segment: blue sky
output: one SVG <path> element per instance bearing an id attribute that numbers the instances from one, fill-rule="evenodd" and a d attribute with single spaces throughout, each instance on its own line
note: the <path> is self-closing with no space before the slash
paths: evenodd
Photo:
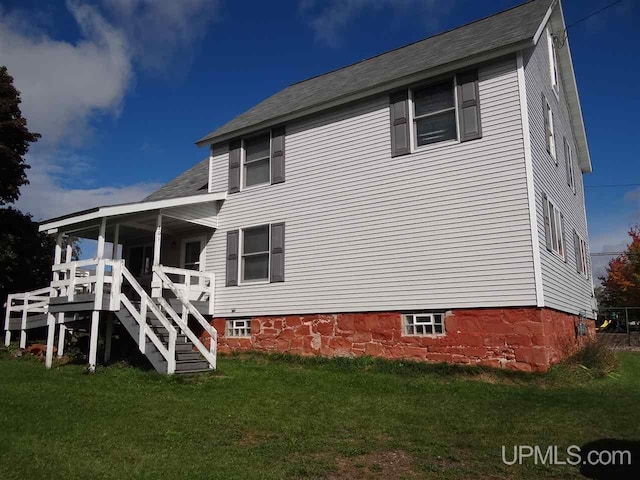
<path id="1" fill-rule="evenodd" d="M 29 154 L 31 186 L 26 187 L 18 206 L 33 213 L 38 219 L 97 205 L 136 200 L 204 158 L 208 152 L 195 147 L 194 141 L 288 84 L 357 61 L 518 4 L 518 0 L 295 0 L 278 2 L 227 0 L 132 0 L 66 1 L 7 0 L 0 2 L 0 62 L 7 65 L 24 97 L 23 110 L 33 130 L 43 133 L 43 139 Z M 623 0 L 620 4 L 568 30 L 595 173 L 586 176 L 588 217 L 592 252 L 618 251 L 625 245 L 628 226 L 640 221 L 640 186 L 595 188 L 589 186 L 616 184 L 640 184 L 640 164 L 637 154 L 640 101 L 633 88 L 640 69 L 638 62 L 640 1 Z M 568 24 L 602 7 L 613 0 L 565 0 L 563 6 Z M 599 271 L 607 259 L 596 257 L 593 266 Z"/>

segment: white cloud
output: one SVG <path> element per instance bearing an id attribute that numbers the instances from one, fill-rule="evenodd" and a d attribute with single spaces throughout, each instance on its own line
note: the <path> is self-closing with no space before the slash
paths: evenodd
<path id="1" fill-rule="evenodd" d="M 134 80 L 134 72 L 139 69 L 176 71 L 174 63 L 180 62 L 182 70 L 190 56 L 182 53 L 192 51 L 195 43 L 202 38 L 214 17 L 219 0 L 104 0 L 100 3 L 89 4 L 78 0 L 67 0 L 66 8 L 77 24 L 80 34 L 76 42 L 53 38 L 41 25 L 52 26 L 45 9 L 36 12 L 19 10 L 7 11 L 0 8 L 0 64 L 6 65 L 22 98 L 21 110 L 27 119 L 29 130 L 42 134 L 42 138 L 33 146 L 26 160 L 33 166 L 27 173 L 30 184 L 22 188 L 18 207 L 33 214 L 35 218 L 46 218 L 102 204 L 119 203 L 139 200 L 159 185 L 145 183 L 110 185 L 88 188 L 94 162 L 89 158 L 78 158 L 73 149 L 90 141 L 92 122 L 104 115 L 116 117 L 124 106 L 126 95 Z"/>
<path id="2" fill-rule="evenodd" d="M 312 0 L 299 0 L 299 11 L 308 21 L 314 31 L 316 40 L 332 46 L 337 46 L 344 31 L 353 19 L 366 13 L 379 13 L 385 9 L 395 15 L 408 15 L 417 16 L 424 19 L 425 26 L 430 29 L 437 28 L 440 20 L 450 12 L 454 4 L 454 0 L 334 0 L 320 1 Z"/>
<path id="3" fill-rule="evenodd" d="M 33 215 L 34 220 L 38 221 L 100 205 L 118 204 L 138 201 L 162 185 L 153 183 L 140 183 L 131 185 L 103 186 L 96 188 L 70 188 L 63 186 L 62 177 L 74 176 L 78 178 L 85 176 L 90 176 L 93 170 L 93 165 L 74 157 L 64 163 L 59 163 L 53 158 L 43 155 L 29 155 L 29 160 L 32 164 L 32 168 L 29 173 L 30 184 L 18 203 L 20 209 Z M 69 172 L 67 165 L 72 165 L 76 172 Z"/>
<path id="4" fill-rule="evenodd" d="M 107 14 L 126 33 L 135 61 L 145 68 L 157 71 L 177 62 L 183 67 L 189 63 L 193 57 L 193 48 L 204 35 L 208 27 L 218 10 L 218 0 L 182 0 L 178 1 L 138 0 L 103 0 Z"/>
<path id="5" fill-rule="evenodd" d="M 0 62 L 7 67 L 21 93 L 22 103 L 21 108 L 31 130 L 43 134 L 39 143 L 51 148 L 63 141 L 76 142 L 86 134 L 87 121 L 96 113 L 116 114 L 132 77 L 132 70 L 127 43 L 123 34 L 107 23 L 94 7 L 71 2 L 67 5 L 82 33 L 83 39 L 75 44 L 55 40 L 41 32 L 25 31 L 14 28 L 15 15 L 0 17 Z"/>

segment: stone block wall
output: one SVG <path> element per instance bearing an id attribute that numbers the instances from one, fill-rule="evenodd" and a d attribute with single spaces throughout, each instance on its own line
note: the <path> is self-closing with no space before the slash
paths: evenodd
<path id="1" fill-rule="evenodd" d="M 446 335 L 440 336 L 415 336 L 403 335 L 402 312 L 384 312 L 321 314 L 253 317 L 251 321 L 251 338 L 226 337 L 226 318 L 214 318 L 212 324 L 219 332 L 218 351 L 224 353 L 237 351 L 285 352 L 304 356 L 351 357 L 366 355 L 385 358 L 481 365 L 523 371 L 545 371 L 553 364 L 569 355 L 589 337 L 576 336 L 577 316 L 545 308 L 491 308 L 487 309 L 458 309 L 447 312 L 445 320 Z M 587 320 L 590 336 L 595 334 L 594 321 Z"/>

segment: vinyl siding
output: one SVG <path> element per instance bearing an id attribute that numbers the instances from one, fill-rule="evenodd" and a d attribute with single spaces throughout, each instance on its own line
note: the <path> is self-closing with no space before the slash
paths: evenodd
<path id="1" fill-rule="evenodd" d="M 276 185 L 265 185 L 229 195 L 219 211 L 219 225 L 207 248 L 207 266 L 216 273 L 215 315 L 229 316 L 475 307 L 536 305 L 536 300 L 516 64 L 515 55 L 479 69 L 483 139 L 462 143 L 434 144 L 409 155 L 391 158 L 389 96 L 384 95 L 287 125 L 286 150 L 286 183 Z M 285 222 L 285 283 L 243 285 L 234 287 L 224 287 L 226 231 L 280 221 Z M 210 184 L 211 192 L 227 189 L 228 151 L 226 146 L 213 148 Z"/>
<path id="2" fill-rule="evenodd" d="M 531 144 L 537 219 L 544 299 L 545 306 L 576 314 L 583 312 L 591 313 L 593 308 L 591 266 L 589 262 L 589 280 L 577 272 L 573 233 L 574 228 L 588 244 L 588 239 L 585 208 L 583 178 L 576 160 L 576 148 L 569 120 L 569 115 L 561 80 L 559 101 L 552 89 L 548 49 L 548 37 L 544 32 L 537 45 L 524 53 L 524 59 L 527 101 L 531 134 Z M 544 192 L 558 207 L 564 216 L 565 236 L 566 262 L 546 249 L 542 196 Z M 543 91 L 551 107 L 553 115 L 558 165 L 546 150 L 545 142 L 544 121 L 541 95 Z M 576 195 L 567 183 L 563 137 L 566 137 L 573 151 L 576 183 Z"/>

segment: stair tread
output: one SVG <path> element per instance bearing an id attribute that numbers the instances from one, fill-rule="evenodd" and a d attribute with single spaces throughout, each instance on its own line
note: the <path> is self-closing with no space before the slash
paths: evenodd
<path id="1" fill-rule="evenodd" d="M 176 360 L 176 363 L 179 364 L 201 363 L 208 363 L 206 359 L 202 358 L 198 358 L 200 359 L 192 359 L 180 360 Z"/>

